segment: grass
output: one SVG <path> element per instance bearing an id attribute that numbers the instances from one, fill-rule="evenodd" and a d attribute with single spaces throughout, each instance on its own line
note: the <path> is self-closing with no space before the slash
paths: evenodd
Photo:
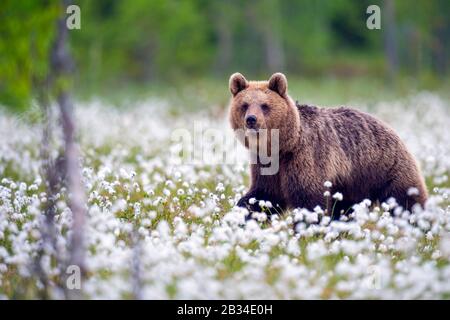
<path id="1" fill-rule="evenodd" d="M 89 210 L 87 243 L 89 250 L 87 258 L 91 266 L 86 281 L 85 296 L 91 298 L 133 298 L 130 288 L 130 266 L 133 230 L 138 229 L 144 252 L 141 258 L 143 285 L 149 298 L 321 298 L 325 299 L 365 297 L 370 298 L 408 297 L 408 290 L 403 290 L 398 284 L 402 278 L 425 274 L 434 277 L 404 284 L 419 288 L 427 283 L 443 284 L 440 292 L 422 288 L 418 297 L 447 298 L 450 291 L 444 278 L 449 269 L 450 259 L 441 249 L 448 234 L 447 225 L 449 200 L 443 196 L 450 187 L 449 179 L 437 185 L 435 177 L 450 176 L 448 160 L 448 140 L 442 129 L 448 121 L 448 111 L 443 107 L 431 114 L 421 112 L 422 102 L 417 106 L 403 102 L 402 109 L 392 113 L 393 124 L 410 142 L 420 162 L 425 164 L 430 153 L 437 158 L 436 168 L 424 171 L 427 185 L 434 200 L 442 201 L 416 217 L 431 224 L 430 230 L 422 230 L 418 223 L 402 226 L 402 219 L 391 219 L 386 227 L 379 222 L 384 219 L 381 215 L 374 221 L 347 223 L 365 235 L 341 229 L 339 225 L 307 225 L 303 233 L 293 234 L 294 211 L 288 209 L 277 222 L 265 222 L 243 225 L 240 214 L 233 209 L 233 204 L 249 183 L 248 173 L 235 170 L 231 167 L 204 164 L 178 167 L 171 164 L 167 149 L 171 146 L 170 132 L 161 138 L 154 134 L 166 127 L 172 128 L 179 123 L 188 126 L 192 119 L 204 119 L 211 127 L 220 127 L 224 121 L 229 94 L 226 81 L 204 80 L 185 84 L 181 87 L 155 86 L 134 87 L 108 94 L 101 106 L 91 105 L 79 109 L 78 121 L 84 158 L 87 205 Z M 8 299 L 41 297 L 39 282 L 29 269 L 36 250 L 34 246 L 39 225 L 37 219 L 44 207 L 44 186 L 41 182 L 35 189 L 22 192 L 17 187 L 22 181 L 31 187 L 39 174 L 39 136 L 32 130 L 37 125 L 32 121 L 25 121 L 17 128 L 11 115 L 1 115 L 5 125 L 0 143 L 3 153 L 0 157 L 1 177 L 16 183 L 14 188 L 9 181 L 0 181 L 0 249 L 5 248 L 6 254 L 0 254 L 0 296 Z M 410 80 L 402 80 L 390 88 L 381 80 L 363 78 L 341 79 L 289 79 L 291 95 L 303 102 L 321 105 L 362 104 L 376 112 L 385 107 L 378 105 L 379 100 L 403 100 L 418 87 Z M 365 272 L 369 265 L 377 267 L 388 282 L 378 291 L 369 290 L 361 284 L 370 277 Z M 64 195 L 58 202 L 57 226 L 64 231 L 70 228 L 70 217 Z M 434 93 L 448 105 L 444 82 Z M 55 278 L 62 271 L 52 259 L 48 270 Z M 402 237 L 417 245 L 411 249 L 403 248 Z M 154 105 L 168 107 L 162 114 L 150 108 Z M 433 124 L 424 129 L 421 124 L 425 116 Z M 413 119 L 404 126 L 405 114 L 413 114 Z M 329 242 L 324 240 L 332 231 L 338 234 Z M 67 241 L 66 231 L 58 235 L 60 241 Z M 92 120 L 92 109 L 102 115 Z M 391 227 L 399 227 L 399 233 L 391 234 Z M 406 265 L 406 271 L 397 270 L 402 263 Z M 106 166 L 110 173 L 99 175 Z M 430 241 L 427 237 L 428 231 L 434 236 Z M 136 106 L 143 100 L 144 107 Z M 439 186 L 439 192 L 432 191 Z"/>
<path id="2" fill-rule="evenodd" d="M 372 105 L 381 100 L 393 100 L 401 96 L 405 96 L 418 91 L 429 90 L 450 99 L 450 79 L 429 80 L 404 76 L 400 76 L 393 82 L 380 78 L 368 77 L 363 75 L 344 78 L 331 76 L 303 78 L 290 76 L 286 73 L 289 84 L 289 91 L 292 98 L 301 102 L 314 105 L 333 106 L 345 105 L 351 102 Z M 226 109 L 230 96 L 228 88 L 228 77 L 218 78 L 201 78 L 177 80 L 172 83 L 148 83 L 119 85 L 114 84 L 110 87 L 106 86 L 99 88 L 93 96 L 92 89 L 79 87 L 77 91 L 77 98 L 82 101 L 87 101 L 92 97 L 100 96 L 108 103 L 120 108 L 126 108 L 134 106 L 138 101 L 156 97 L 168 102 L 171 114 L 176 117 L 188 112 L 203 111 L 215 113 L 215 109 L 222 111 Z M 248 80 L 264 80 L 261 78 L 247 77 Z"/>

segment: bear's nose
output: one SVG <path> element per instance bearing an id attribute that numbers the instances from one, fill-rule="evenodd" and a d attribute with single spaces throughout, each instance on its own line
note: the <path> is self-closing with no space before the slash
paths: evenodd
<path id="1" fill-rule="evenodd" d="M 256 116 L 254 115 L 250 115 L 248 116 L 247 116 L 245 120 L 248 128 L 254 128 L 256 124 L 257 120 Z"/>

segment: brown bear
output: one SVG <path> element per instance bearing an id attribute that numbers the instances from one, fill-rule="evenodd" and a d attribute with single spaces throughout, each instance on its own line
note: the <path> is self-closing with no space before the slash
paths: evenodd
<path id="1" fill-rule="evenodd" d="M 243 130 L 258 132 L 262 129 L 268 131 L 278 128 L 279 140 L 279 168 L 276 174 L 268 175 L 260 174 L 264 165 L 258 161 L 250 165 L 251 183 L 250 189 L 239 201 L 236 205 L 258 211 L 258 201 L 254 204 L 248 203 L 251 198 L 268 201 L 282 209 L 289 208 L 304 208 L 312 210 L 317 206 L 326 208 L 331 201 L 337 205 L 330 214 L 334 217 L 350 209 L 352 205 L 366 199 L 383 202 L 392 197 L 404 208 L 409 210 L 417 203 L 423 206 L 427 198 L 427 192 L 424 181 L 415 160 L 397 134 L 388 126 L 369 114 L 348 107 L 330 108 L 322 108 L 306 105 L 297 105 L 287 93 L 288 85 L 286 77 L 281 73 L 274 73 L 268 81 L 247 81 L 241 73 L 235 73 L 230 77 L 229 88 L 232 94 L 230 106 L 230 122 L 234 131 Z M 328 180 L 333 186 L 328 190 L 331 195 L 339 191 L 343 196 L 342 201 L 337 202 L 330 198 L 324 185 Z M 246 138 L 244 144 L 248 147 Z"/>

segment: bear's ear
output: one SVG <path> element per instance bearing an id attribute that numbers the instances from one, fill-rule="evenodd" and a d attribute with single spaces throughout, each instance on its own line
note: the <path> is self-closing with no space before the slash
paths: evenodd
<path id="1" fill-rule="evenodd" d="M 229 82 L 229 87 L 232 94 L 234 96 L 241 91 L 247 88 L 248 87 L 248 83 L 244 76 L 242 74 L 238 73 L 235 73 L 231 75 Z"/>
<path id="2" fill-rule="evenodd" d="M 280 96 L 285 97 L 285 96 L 287 92 L 287 80 L 284 74 L 282 73 L 275 73 L 270 77 L 268 85 L 269 89 L 278 93 Z"/>

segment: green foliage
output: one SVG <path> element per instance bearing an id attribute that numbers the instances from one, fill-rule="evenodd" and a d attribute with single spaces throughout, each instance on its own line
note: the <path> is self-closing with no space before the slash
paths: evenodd
<path id="1" fill-rule="evenodd" d="M 300 1 L 278 0 L 244 1 L 170 0 L 97 1 L 79 0 L 75 4 L 81 7 L 81 30 L 70 30 L 71 50 L 76 62 L 77 90 L 85 89 L 90 94 L 98 94 L 107 87 L 111 91 L 121 87 L 152 82 L 160 87 L 189 79 L 218 77 L 222 80 L 237 69 L 250 77 L 266 77 L 271 71 L 283 71 L 291 76 L 346 78 L 357 76 L 382 79 L 393 74 L 385 43 L 386 29 L 394 30 L 397 61 L 394 72 L 400 76 L 412 76 L 428 84 L 439 84 L 448 73 L 450 50 L 448 39 L 450 35 L 450 23 L 447 16 L 450 9 L 450 2 L 445 0 L 417 1 L 399 0 L 393 1 L 394 19 L 391 23 L 385 17 L 387 0 L 334 0 Z M 49 49 L 59 6 L 59 1 L 22 1 L 4 0 L 0 6 L 0 103 L 21 110 L 27 107 L 47 74 Z M 367 7 L 372 4 L 380 5 L 382 11 L 381 30 L 368 30 L 366 26 Z"/>
<path id="2" fill-rule="evenodd" d="M 99 2 L 85 1 L 80 2 L 83 17 L 82 30 L 73 33 L 74 52 L 78 62 L 78 66 L 81 73 L 93 73 L 89 76 L 94 82 L 101 81 L 104 77 L 117 80 L 147 80 L 159 77 L 165 78 L 183 73 L 190 73 L 199 74 L 205 71 L 209 57 L 208 42 L 209 31 L 206 16 L 202 14 L 200 3 L 192 1 L 174 1 L 158 0 L 154 1 L 137 0 L 130 2 L 104 1 L 101 6 Z"/>
<path id="3" fill-rule="evenodd" d="M 56 1 L 25 1 L 3 0 L 0 9 L 0 103 L 10 107 L 15 107 L 18 111 L 29 107 L 29 101 L 35 92 L 36 85 L 42 83 L 47 75 L 48 70 L 49 50 L 51 43 L 55 18 L 58 13 L 58 6 Z"/>

